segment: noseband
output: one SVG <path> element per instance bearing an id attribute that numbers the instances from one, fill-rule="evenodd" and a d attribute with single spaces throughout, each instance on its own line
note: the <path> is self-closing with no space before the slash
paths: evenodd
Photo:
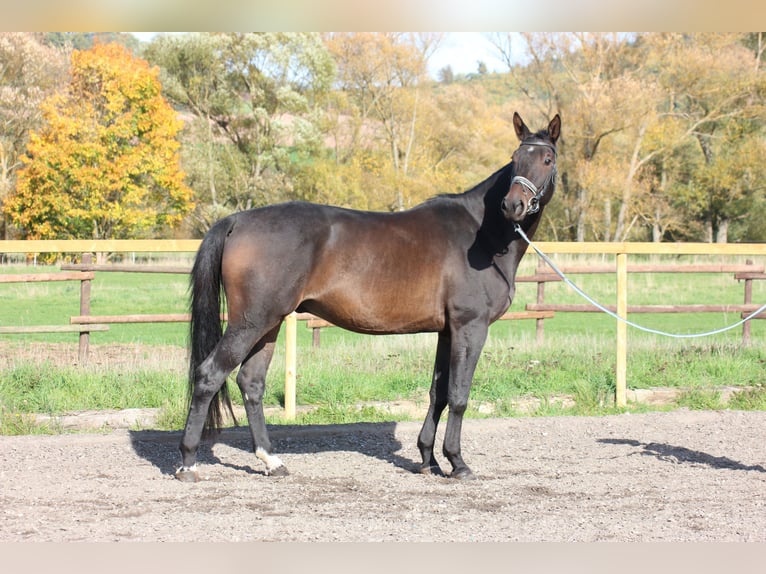
<path id="1" fill-rule="evenodd" d="M 518 175 L 514 176 L 511 182 L 511 186 L 515 183 L 519 183 L 526 197 L 528 191 L 533 195 L 529 200 L 526 215 L 536 214 L 540 208 L 540 201 L 551 184 L 555 179 L 557 171 L 554 163 L 554 167 L 548 177 L 539 189 L 527 178 Z M 555 159 L 556 153 L 556 148 L 548 143 L 536 142 L 522 142 L 520 147 L 527 146 L 539 146 L 546 147 L 552 150 Z"/>

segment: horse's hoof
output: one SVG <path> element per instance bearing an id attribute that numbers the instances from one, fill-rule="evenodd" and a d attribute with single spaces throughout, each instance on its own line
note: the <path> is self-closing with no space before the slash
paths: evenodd
<path id="1" fill-rule="evenodd" d="M 175 474 L 175 478 L 182 482 L 196 483 L 200 481 L 199 473 L 195 470 L 180 468 Z"/>
<path id="2" fill-rule="evenodd" d="M 288 476 L 289 472 L 286 466 L 282 465 L 272 469 L 268 470 L 266 474 L 269 476 L 279 477 Z"/>
<path id="3" fill-rule="evenodd" d="M 476 480 L 477 478 L 469 468 L 466 467 L 461 469 L 455 470 L 450 474 L 450 478 L 466 481 Z"/>
<path id="4" fill-rule="evenodd" d="M 443 473 L 441 469 L 438 465 L 428 465 L 426 466 L 420 466 L 418 472 L 421 474 L 435 476 L 443 476 Z"/>

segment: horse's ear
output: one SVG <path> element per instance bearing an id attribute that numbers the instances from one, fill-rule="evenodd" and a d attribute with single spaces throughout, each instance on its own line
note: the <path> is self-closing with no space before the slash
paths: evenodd
<path id="1" fill-rule="evenodd" d="M 558 139 L 560 135 L 561 121 L 559 114 L 556 114 L 554 118 L 550 122 L 547 130 L 552 141 L 555 144 Z"/>
<path id="2" fill-rule="evenodd" d="M 513 121 L 515 132 L 518 138 L 522 141 L 531 135 L 531 132 L 525 124 L 518 112 L 514 112 Z"/>

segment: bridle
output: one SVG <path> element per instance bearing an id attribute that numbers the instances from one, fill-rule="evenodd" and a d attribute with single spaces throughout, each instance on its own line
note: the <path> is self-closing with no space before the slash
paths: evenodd
<path id="1" fill-rule="evenodd" d="M 527 146 L 540 146 L 549 148 L 554 153 L 554 166 L 549 175 L 539 189 L 527 178 L 518 175 L 514 176 L 511 182 L 511 186 L 515 183 L 519 183 L 525 196 L 529 193 L 533 194 L 529 200 L 526 215 L 536 214 L 540 208 L 540 201 L 550 186 L 555 180 L 557 171 L 555 162 L 556 152 L 555 146 L 544 142 L 522 142 L 520 148 Z"/>

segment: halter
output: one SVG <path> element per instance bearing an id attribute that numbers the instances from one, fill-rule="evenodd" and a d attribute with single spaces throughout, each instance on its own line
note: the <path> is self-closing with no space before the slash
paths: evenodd
<path id="1" fill-rule="evenodd" d="M 556 174 L 556 168 L 555 164 L 550 174 L 543 184 L 539 189 L 527 178 L 518 175 L 513 177 L 511 184 L 518 183 L 522 186 L 522 190 L 526 197 L 528 191 L 534 196 L 529 200 L 526 215 L 536 214 L 540 208 L 540 201 L 550 185 L 555 180 Z M 555 158 L 556 154 L 556 148 L 550 144 L 542 142 L 522 142 L 520 147 L 527 146 L 539 146 L 546 147 L 552 150 Z"/>

